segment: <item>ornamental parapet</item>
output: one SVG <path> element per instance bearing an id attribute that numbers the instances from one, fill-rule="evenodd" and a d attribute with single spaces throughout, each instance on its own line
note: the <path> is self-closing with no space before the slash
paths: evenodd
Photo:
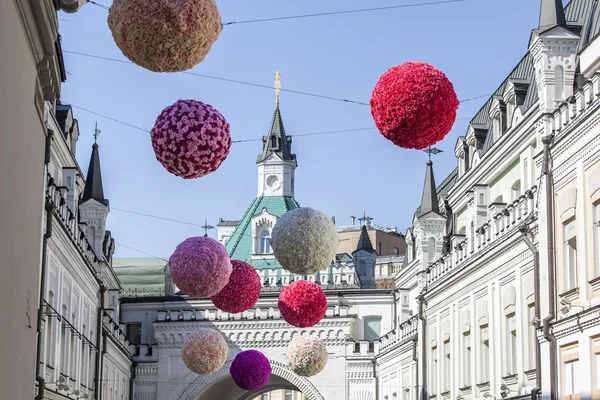
<path id="1" fill-rule="evenodd" d="M 534 218 L 539 210 L 536 201 L 538 189 L 535 185 L 513 202 L 500 209 L 495 208 L 491 209 L 491 219 L 473 231 L 469 231 L 466 237 L 461 238 L 450 252 L 432 264 L 427 269 L 427 285 L 431 287 L 438 284 L 453 274 L 469 261 L 504 242 L 506 238 L 518 232 L 519 226 L 528 218 Z"/>
<path id="2" fill-rule="evenodd" d="M 379 339 L 380 347 L 378 354 L 382 354 L 393 348 L 397 345 L 401 345 L 406 343 L 409 341 L 414 340 L 418 333 L 419 322 L 416 315 L 399 324 L 397 328 L 384 335 Z"/>

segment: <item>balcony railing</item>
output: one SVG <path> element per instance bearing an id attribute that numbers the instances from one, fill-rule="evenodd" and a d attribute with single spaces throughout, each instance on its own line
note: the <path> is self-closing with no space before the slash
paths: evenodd
<path id="1" fill-rule="evenodd" d="M 397 328 L 389 332 L 380 338 L 380 352 L 385 352 L 386 350 L 391 348 L 395 345 L 401 343 L 405 343 L 410 340 L 412 340 L 417 335 L 418 331 L 418 319 L 416 315 L 399 324 Z"/>
<path id="2" fill-rule="evenodd" d="M 492 215 L 490 219 L 476 230 L 467 233 L 466 239 L 462 235 L 454 246 L 450 253 L 445 255 L 427 268 L 427 285 L 433 285 L 451 275 L 474 256 L 484 252 L 502 242 L 504 238 L 516 232 L 520 223 L 537 212 L 536 206 L 537 186 L 533 186 L 530 190 L 500 211 Z"/>

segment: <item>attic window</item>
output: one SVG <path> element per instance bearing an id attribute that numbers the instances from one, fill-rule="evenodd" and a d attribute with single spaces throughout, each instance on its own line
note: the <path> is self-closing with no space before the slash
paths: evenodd
<path id="1" fill-rule="evenodd" d="M 271 136 L 271 148 L 275 149 L 276 148 L 278 147 L 277 142 L 277 137 L 275 136 Z"/>

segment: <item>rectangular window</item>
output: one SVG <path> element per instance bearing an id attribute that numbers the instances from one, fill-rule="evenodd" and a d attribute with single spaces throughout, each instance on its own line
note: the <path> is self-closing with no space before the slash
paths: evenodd
<path id="1" fill-rule="evenodd" d="M 585 372 L 581 370 L 579 359 L 579 354 L 578 343 L 561 347 L 561 389 L 560 389 L 562 396 L 559 398 L 569 400 L 578 400 L 581 386 L 578 376 Z"/>
<path id="2" fill-rule="evenodd" d="M 484 194 L 482 193 L 480 193 L 479 197 L 479 201 L 480 205 L 483 205 L 484 203 Z"/>
<path id="3" fill-rule="evenodd" d="M 480 376 L 479 383 L 489 382 L 490 355 L 489 340 L 489 329 L 487 325 L 484 326 L 480 328 L 480 358 L 479 356 L 480 364 Z"/>
<path id="4" fill-rule="evenodd" d="M 451 365 L 450 342 L 449 340 L 444 343 L 444 360 L 443 383 L 444 381 L 443 388 L 443 392 L 446 392 L 450 390 L 450 385 Z"/>
<path id="5" fill-rule="evenodd" d="M 529 343 L 527 351 L 528 351 L 528 369 L 533 371 L 536 367 L 535 362 L 535 354 L 537 343 L 537 337 L 535 325 L 533 323 L 535 316 L 535 307 L 532 303 L 532 305 L 528 306 L 528 321 L 527 330 L 529 333 Z"/>
<path id="6" fill-rule="evenodd" d="M 471 337 L 470 332 L 463 335 L 463 364 L 462 373 L 463 371 L 462 387 L 466 387 L 471 385 L 470 381 L 471 373 Z"/>
<path id="7" fill-rule="evenodd" d="M 285 400 L 293 400 L 293 391 L 291 390 L 286 390 L 285 393 Z"/>
<path id="8" fill-rule="evenodd" d="M 594 277 L 600 277 L 600 204 L 596 204 L 594 207 L 594 225 L 593 229 L 594 237 Z"/>
<path id="9" fill-rule="evenodd" d="M 268 393 L 264 393 L 262 396 L 262 400 L 269 400 L 270 398 L 270 394 Z"/>
<path id="10" fill-rule="evenodd" d="M 504 374 L 508 376 L 516 373 L 517 361 L 516 362 L 517 352 L 516 323 L 516 317 L 514 313 L 506 318 L 506 354 L 505 352 L 506 361 Z"/>
<path id="11" fill-rule="evenodd" d="M 431 350 L 431 357 L 432 361 L 431 370 L 431 394 L 436 396 L 437 392 L 437 372 L 438 366 L 437 347 L 432 347 Z"/>
<path id="12" fill-rule="evenodd" d="M 577 378 L 578 366 L 579 360 L 575 360 L 571 361 L 564 362 L 564 394 L 568 396 L 575 394 L 579 392 L 579 388 L 577 382 Z"/>
<path id="13" fill-rule="evenodd" d="M 126 326 L 126 333 L 128 341 L 132 344 L 136 345 L 140 345 L 141 343 L 141 333 L 142 324 L 140 323 L 128 323 Z"/>
<path id="14" fill-rule="evenodd" d="M 595 337 L 591 338 L 591 352 L 592 356 L 591 360 L 592 374 L 593 379 L 592 386 L 592 398 L 596 399 L 600 398 L 600 335 Z"/>
<path id="15" fill-rule="evenodd" d="M 383 255 L 382 252 L 382 243 L 380 242 L 378 242 L 377 247 L 377 251 L 379 256 Z"/>
<path id="16" fill-rule="evenodd" d="M 381 329 L 381 317 L 375 317 L 373 318 L 364 318 L 364 340 L 372 341 L 380 339 Z"/>
<path id="17" fill-rule="evenodd" d="M 399 248 L 395 247 L 393 249 L 393 254 L 394 256 L 398 256 L 399 254 Z"/>
<path id="18" fill-rule="evenodd" d="M 571 220 L 570 222 L 564 225 L 564 247 L 563 245 L 564 253 L 564 282 L 565 291 L 573 289 L 577 287 L 577 244 L 575 220 Z"/>

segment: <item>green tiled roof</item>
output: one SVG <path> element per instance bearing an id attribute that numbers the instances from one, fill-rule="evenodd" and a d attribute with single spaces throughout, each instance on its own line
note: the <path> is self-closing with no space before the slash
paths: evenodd
<path id="1" fill-rule="evenodd" d="M 275 268 L 282 268 L 278 261 L 274 259 L 266 260 L 251 260 L 253 249 L 252 228 L 251 221 L 254 216 L 260 214 L 264 208 L 271 214 L 278 217 L 293 209 L 301 207 L 294 198 L 288 197 L 257 197 L 251 204 L 244 214 L 231 237 L 226 244 L 226 248 L 230 255 L 231 259 L 243 260 L 253 265 L 256 269 Z"/>

